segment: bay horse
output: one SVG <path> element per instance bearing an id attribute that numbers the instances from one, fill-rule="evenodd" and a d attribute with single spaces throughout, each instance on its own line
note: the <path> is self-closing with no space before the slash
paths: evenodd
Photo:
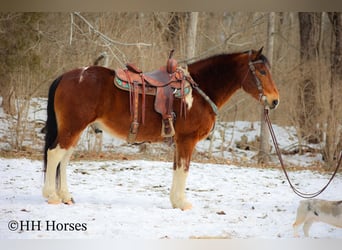
<path id="1" fill-rule="evenodd" d="M 65 203 L 70 205 L 74 202 L 67 185 L 66 167 L 83 130 L 89 125 L 95 124 L 99 128 L 114 136 L 121 138 L 126 138 L 131 124 L 131 116 L 129 108 L 129 92 L 116 88 L 113 83 L 116 74 L 115 70 L 97 66 L 91 66 L 66 72 L 55 80 L 50 87 L 48 96 L 44 159 L 45 182 L 42 192 L 49 204 Z M 208 136 L 214 125 L 216 117 L 215 107 L 220 109 L 238 89 L 242 89 L 264 105 L 272 109 L 276 108 L 279 102 L 279 94 L 270 72 L 268 60 L 262 53 L 262 48 L 258 50 L 251 50 L 244 52 L 215 55 L 195 62 L 188 65 L 188 71 L 193 80 L 197 83 L 199 89 L 191 91 L 191 96 L 186 98 L 186 118 L 179 118 L 180 101 L 175 99 L 174 103 L 176 118 L 174 125 L 175 130 L 174 139 L 175 147 L 173 167 L 173 179 L 170 194 L 170 200 L 173 208 L 189 209 L 193 206 L 187 201 L 185 193 L 186 181 L 189 171 L 191 157 L 195 146 L 198 141 Z M 140 141 L 159 142 L 164 139 L 161 135 L 161 117 L 153 108 L 153 96 L 146 96 L 145 110 L 146 122 L 140 126 L 136 139 Z"/>

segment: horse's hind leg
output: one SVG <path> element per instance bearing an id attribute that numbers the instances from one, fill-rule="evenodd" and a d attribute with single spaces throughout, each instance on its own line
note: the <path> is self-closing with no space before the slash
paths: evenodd
<path id="1" fill-rule="evenodd" d="M 72 148 L 71 146 L 66 152 L 63 158 L 60 163 L 60 172 L 59 179 L 60 177 L 59 183 L 60 183 L 59 187 L 57 191 L 59 197 L 61 198 L 62 202 L 69 205 L 74 203 L 73 199 L 68 189 L 67 182 L 66 168 L 69 162 L 71 156 L 74 150 L 73 146 Z"/>
<path id="2" fill-rule="evenodd" d="M 43 196 L 48 199 L 48 203 L 52 204 L 56 204 L 61 203 L 61 199 L 57 193 L 56 190 L 56 181 L 57 167 L 64 157 L 67 151 L 66 149 L 62 149 L 58 144 L 56 147 L 47 151 L 47 166 L 45 176 L 45 181 L 43 189 Z"/>

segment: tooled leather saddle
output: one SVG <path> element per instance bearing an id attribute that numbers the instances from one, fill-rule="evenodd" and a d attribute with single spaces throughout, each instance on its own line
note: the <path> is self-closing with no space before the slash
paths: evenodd
<path id="1" fill-rule="evenodd" d="M 138 132 L 139 124 L 139 98 L 141 98 L 141 121 L 144 125 L 145 117 L 145 95 L 155 95 L 154 110 L 161 115 L 162 127 L 161 136 L 169 138 L 174 136 L 175 132 L 173 124 L 174 120 L 173 103 L 175 97 L 181 99 L 180 111 L 180 115 L 185 117 L 186 109 L 185 97 L 192 91 L 192 85 L 195 84 L 189 75 L 185 73 L 183 69 L 179 68 L 176 60 L 172 58 L 174 50 L 171 50 L 166 66 L 154 71 L 145 73 L 132 63 L 126 64 L 126 69 L 119 69 L 115 70 L 116 74 L 114 81 L 115 85 L 119 88 L 130 92 L 129 98 L 130 100 L 130 109 L 132 120 L 127 140 L 128 143 L 134 143 Z"/>

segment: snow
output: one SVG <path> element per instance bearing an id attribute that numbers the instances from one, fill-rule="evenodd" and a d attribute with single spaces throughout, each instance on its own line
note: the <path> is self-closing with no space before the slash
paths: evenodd
<path id="1" fill-rule="evenodd" d="M 265 168 L 250 167 L 248 160 L 256 153 L 236 148 L 236 142 L 244 134 L 252 141 L 259 132 L 258 123 L 241 121 L 233 123 L 218 123 L 213 135 L 213 141 L 205 140 L 196 145 L 196 153 L 207 153 L 210 146 L 212 150 L 212 157 L 220 157 L 227 160 L 225 164 L 200 163 L 194 158 L 191 164 L 186 193 L 189 200 L 193 205 L 193 209 L 186 211 L 172 209 L 169 198 L 172 176 L 172 158 L 165 161 L 144 160 L 143 153 L 139 153 L 139 148 L 129 146 L 124 142 L 104 135 L 102 150 L 113 151 L 112 145 L 120 145 L 121 151 L 112 152 L 137 154 L 141 156 L 141 160 L 114 160 L 72 161 L 67 170 L 69 188 L 76 202 L 74 205 L 48 205 L 41 193 L 43 182 L 43 161 L 23 158 L 0 158 L 0 239 L 48 239 L 59 238 L 68 239 L 72 238 L 113 239 L 190 239 L 194 238 L 243 239 L 293 239 L 292 223 L 295 219 L 297 207 L 301 198 L 294 194 L 279 167 Z M 304 166 L 308 166 L 307 170 L 293 171 L 289 172 L 290 178 L 302 192 L 315 192 L 325 185 L 331 174 L 313 171 L 308 168 L 320 160 L 321 156 L 317 154 L 285 156 L 286 163 Z M 342 230 L 322 223 L 314 223 L 310 231 L 310 237 L 324 239 L 342 239 Z M 342 181 L 341 174 L 337 174 L 327 190 L 318 198 L 332 200 L 341 200 Z M 278 137 L 281 149 L 296 142 L 295 131 L 292 127 L 283 127 L 275 126 L 275 132 Z M 11 123 L 0 110 L 1 141 L 0 146 L 1 150 L 8 149 L 9 144 L 5 142 L 5 131 Z M 29 113 L 29 120 L 45 119 L 44 100 L 40 100 Z M 23 230 L 8 230 L 11 222 L 15 221 L 22 225 Z M 28 139 L 25 145 L 41 150 L 39 138 L 34 146 Z M 89 137 L 85 132 L 79 147 L 89 144 Z M 40 223 L 40 230 L 29 230 L 33 223 Z M 150 150 L 161 151 L 151 146 Z M 33 128 L 38 134 L 39 128 Z M 167 152 L 171 149 L 163 146 Z"/>
<path id="2" fill-rule="evenodd" d="M 164 238 L 183 239 L 202 237 L 233 238 L 243 239 L 248 238 L 293 238 L 292 225 L 300 198 L 291 191 L 281 171 L 277 169 L 250 168 L 227 165 L 193 163 L 189 174 L 187 195 L 195 207 L 189 212 L 171 208 L 168 196 L 170 190 L 172 169 L 172 162 L 145 161 L 141 160 L 129 161 L 73 162 L 68 169 L 69 187 L 76 201 L 76 205 L 47 205 L 41 194 L 43 179 L 41 171 L 42 162 L 25 159 L 0 159 L 1 174 L 0 215 L 0 238 L 103 238 L 126 239 L 160 239 Z M 299 188 L 304 191 L 313 191 L 321 187 L 327 182 L 329 175 L 306 171 L 290 172 L 291 177 Z M 320 223 L 313 225 L 309 235 L 320 238 L 342 238 L 342 230 Z M 10 231 L 7 225 L 10 220 L 22 221 L 40 221 L 43 225 L 41 231 Z M 46 224 L 52 221 L 59 223 L 85 223 L 87 231 L 46 231 Z M 329 199 L 336 199 L 342 187 L 341 175 L 338 175 L 320 198 Z"/>

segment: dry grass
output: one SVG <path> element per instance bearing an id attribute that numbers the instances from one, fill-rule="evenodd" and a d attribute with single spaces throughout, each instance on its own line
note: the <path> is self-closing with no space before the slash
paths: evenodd
<path id="1" fill-rule="evenodd" d="M 122 161 L 139 160 L 158 161 L 173 162 L 173 150 L 168 150 L 168 153 L 153 154 L 144 152 L 132 154 L 125 154 L 113 152 L 101 152 L 75 151 L 71 158 L 71 162 L 76 161 Z M 248 168 L 273 169 L 281 170 L 281 166 L 275 154 L 274 157 L 274 162 L 266 164 L 259 164 L 255 161 L 250 159 L 241 159 L 237 160 L 225 159 L 221 157 L 208 157 L 207 153 L 194 152 L 192 159 L 193 162 L 201 163 L 233 165 Z M 43 153 L 36 150 L 27 150 L 23 151 L 0 151 L 0 157 L 5 158 L 25 158 L 35 160 L 41 160 L 43 165 Z M 316 171 L 322 173 L 330 173 L 331 171 L 326 170 L 322 164 L 318 162 L 306 167 L 293 165 L 286 165 L 285 168 L 289 171 L 301 171 L 310 169 L 310 171 Z"/>

